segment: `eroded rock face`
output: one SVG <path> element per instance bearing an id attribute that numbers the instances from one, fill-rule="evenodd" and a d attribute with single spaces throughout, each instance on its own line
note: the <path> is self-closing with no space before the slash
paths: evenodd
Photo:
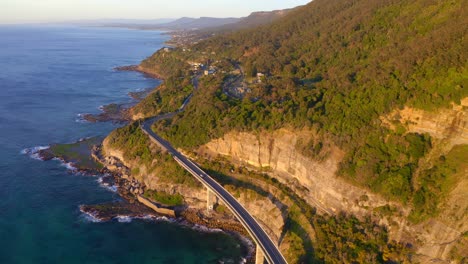
<path id="1" fill-rule="evenodd" d="M 275 204 L 270 200 L 264 197 L 259 197 L 256 193 L 252 192 L 242 192 L 240 196 L 237 199 L 246 209 L 249 213 L 253 215 L 262 227 L 274 241 L 279 241 L 286 220 L 282 213 L 281 209 L 283 209 L 281 205 Z"/>
<path id="2" fill-rule="evenodd" d="M 129 169 L 125 170 L 129 172 L 136 168 L 140 173 L 130 177 L 135 177 L 139 182 L 143 183 L 146 188 L 171 194 L 179 193 L 184 197 L 184 201 L 187 206 L 193 209 L 197 209 L 201 212 L 206 212 L 207 208 L 207 193 L 205 188 L 201 187 L 192 187 L 185 185 L 162 182 L 158 177 L 158 172 L 148 172 L 147 168 L 135 161 L 127 160 L 124 157 L 124 150 L 120 150 L 111 148 L 107 139 L 103 141 L 103 151 L 106 157 L 105 158 L 108 164 L 108 170 L 113 170 L 120 171 L 118 167 L 113 164 L 122 163 Z M 259 223 L 270 236 L 274 240 L 279 241 L 285 222 L 285 217 L 282 213 L 282 206 L 274 203 L 271 199 L 257 195 L 256 193 L 247 191 L 242 193 L 238 200 L 259 222 Z"/>
<path id="3" fill-rule="evenodd" d="M 337 176 L 336 172 L 343 156 L 343 152 L 336 148 L 330 150 L 330 155 L 324 161 L 317 161 L 302 155 L 295 147 L 299 140 L 306 138 L 313 133 L 305 131 L 293 131 L 282 129 L 274 132 L 246 133 L 232 132 L 219 139 L 214 140 L 202 147 L 199 151 L 217 155 L 227 156 L 234 161 L 262 168 L 270 168 L 273 176 L 282 182 L 287 184 L 298 183 L 309 190 L 305 192 L 295 188 L 295 190 L 312 205 L 316 205 L 319 210 L 332 212 L 345 211 L 359 216 L 372 214 L 372 208 L 388 204 L 397 206 L 400 210 L 401 216 L 390 219 L 382 218 L 379 223 L 388 226 L 391 239 L 408 241 L 418 245 L 416 258 L 422 262 L 435 261 L 441 263 L 450 263 L 450 253 L 454 246 L 468 248 L 468 244 L 463 236 L 468 227 L 467 212 L 468 191 L 466 177 L 448 196 L 445 208 L 440 216 L 418 225 L 412 225 L 405 218 L 409 213 L 411 209 L 398 204 L 387 201 L 380 196 L 352 185 Z M 433 139 L 434 148 L 427 158 L 437 157 L 450 151 L 454 145 L 468 144 L 468 98 L 464 98 L 461 105 L 454 105 L 449 109 L 443 109 L 436 112 L 429 112 L 407 107 L 401 110 L 396 110 L 386 117 L 381 118 L 383 124 L 395 130 L 395 121 L 399 121 L 409 132 L 430 134 Z"/>
<path id="4" fill-rule="evenodd" d="M 320 210 L 332 213 L 343 210 L 357 214 L 368 212 L 356 200 L 366 195 L 370 198 L 365 206 L 380 206 L 388 203 L 378 196 L 356 187 L 336 176 L 338 165 L 345 154 L 337 148 L 332 148 L 328 157 L 322 161 L 317 161 L 303 155 L 295 148 L 299 140 L 310 137 L 310 132 L 305 131 L 299 132 L 282 129 L 272 133 L 262 132 L 257 135 L 248 133 L 229 133 L 220 139 L 214 140 L 204 146 L 202 151 L 218 155 L 228 156 L 237 161 L 258 167 L 271 168 L 275 177 L 283 183 L 291 183 L 296 182 L 309 190 L 302 193 L 303 198 Z"/>
<path id="5" fill-rule="evenodd" d="M 447 196 L 441 207 L 441 211 L 438 216 L 415 226 L 409 226 L 405 227 L 406 235 L 410 234 L 414 240 L 421 241 L 417 253 L 421 254 L 420 259 L 422 263 L 436 260 L 440 263 L 446 263 L 450 256 L 452 250 L 457 247 L 460 252 L 468 252 L 468 240 L 462 236 L 468 229 L 468 171 L 462 172 L 465 176 Z M 446 154 L 456 145 L 464 145 L 468 144 L 468 98 L 463 98 L 460 105 L 454 104 L 448 109 L 443 109 L 433 112 L 408 107 L 396 110 L 387 116 L 381 118 L 383 124 L 392 129 L 396 129 L 396 124 L 402 124 L 408 132 L 421 133 L 428 133 L 432 138 L 433 147 L 430 153 L 425 157 L 422 166 L 434 159 Z"/>
<path id="6" fill-rule="evenodd" d="M 411 225 L 405 218 L 411 209 L 398 204 L 387 201 L 380 196 L 350 184 L 335 174 L 344 154 L 339 148 L 331 147 L 326 158 L 320 161 L 304 156 L 296 148 L 297 142 L 307 142 L 313 134 L 309 131 L 294 131 L 282 129 L 274 132 L 246 133 L 232 132 L 201 147 L 199 151 L 215 155 L 223 155 L 238 163 L 271 169 L 270 175 L 289 186 L 311 204 L 317 207 L 318 211 L 332 213 L 343 211 L 360 216 L 372 214 L 373 208 L 389 204 L 398 207 L 402 216 L 391 219 L 382 218 L 379 223 L 387 225 L 392 239 L 414 242 L 418 245 L 417 252 L 419 261 L 423 263 L 437 259 L 441 263 L 449 263 L 450 252 L 455 244 L 464 239 L 462 233 L 467 229 L 466 212 L 466 202 L 463 208 L 456 208 L 458 213 L 453 214 L 454 210 L 448 208 L 449 212 L 444 211 L 441 215 L 454 215 L 455 220 L 440 217 L 418 225 Z M 388 117 L 382 118 L 383 125 L 393 126 L 396 119 L 404 125 L 408 132 L 429 133 L 442 148 L 438 151 L 449 151 L 453 145 L 468 144 L 468 98 L 465 98 L 461 105 L 434 113 L 408 108 L 391 113 Z M 158 180 L 157 172 L 147 173 L 147 169 L 134 162 L 125 160 L 123 150 L 110 149 L 104 140 L 105 155 L 116 157 L 131 169 L 138 168 L 142 176 L 138 179 L 151 189 L 172 193 L 176 192 L 182 194 L 190 207 L 202 210 L 206 209 L 206 193 L 204 189 L 196 189 L 182 185 L 162 183 Z M 259 221 L 273 238 L 278 239 L 284 224 L 284 218 L 281 214 L 281 207 L 264 197 L 251 198 L 249 193 L 242 193 L 238 199 Z M 460 201 L 468 200 L 466 188 L 458 189 L 466 185 L 466 181 L 450 194 L 448 200 L 459 201 L 453 204 L 460 205 Z"/>
<path id="7" fill-rule="evenodd" d="M 452 109 L 442 109 L 435 112 L 431 112 L 413 108 L 407 107 L 401 110 L 399 109 L 394 111 L 387 116 L 381 118 L 382 122 L 387 126 L 394 129 L 394 121 L 401 123 L 408 131 L 418 133 L 427 133 L 431 135 L 431 137 L 440 140 L 447 140 L 450 145 L 450 149 L 453 145 L 468 144 L 468 98 L 464 98 L 461 102 L 461 105 L 453 104 Z"/>
<path id="8" fill-rule="evenodd" d="M 272 238 L 278 241 L 282 232 L 285 220 L 280 209 L 282 209 L 280 205 L 275 204 L 269 199 L 250 192 L 241 192 L 241 196 L 237 199 L 246 209 L 250 213 L 258 220 L 260 224 Z M 162 183 L 158 181 L 157 175 L 152 175 L 151 174 L 142 179 L 146 186 L 153 190 L 162 191 L 171 194 L 180 193 L 184 198 L 185 204 L 191 208 L 200 210 L 204 213 L 207 209 L 207 192 L 206 188 L 197 188 L 191 187 L 181 184 L 174 184 Z"/>

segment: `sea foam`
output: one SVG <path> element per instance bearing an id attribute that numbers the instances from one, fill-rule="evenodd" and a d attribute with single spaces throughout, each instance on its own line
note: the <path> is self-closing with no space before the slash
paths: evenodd
<path id="1" fill-rule="evenodd" d="M 173 220 L 168 218 L 164 216 L 149 215 L 137 216 L 119 215 L 113 218 L 118 221 L 120 223 L 129 223 L 133 221 L 134 220 L 140 220 L 155 221 L 160 222 L 158 221 L 165 222 L 172 222 Z"/>
<path id="2" fill-rule="evenodd" d="M 42 149 L 43 150 L 50 148 L 50 146 L 37 146 L 35 147 L 22 149 L 20 153 L 24 155 L 28 155 L 32 158 L 38 160 L 44 160 L 40 157 L 39 153 Z"/>
<path id="3" fill-rule="evenodd" d="M 194 225 L 193 225 L 192 229 L 200 232 L 207 233 L 220 233 L 225 232 L 221 229 L 215 228 L 209 228 L 205 226 L 196 224 Z"/>
<path id="4" fill-rule="evenodd" d="M 103 222 L 102 220 L 97 217 L 97 216 L 89 212 L 85 212 L 84 209 L 83 211 L 80 205 L 80 210 L 82 214 L 83 219 L 88 222 L 96 223 L 100 223 Z"/>
<path id="5" fill-rule="evenodd" d="M 128 216 L 122 216 L 120 215 L 114 218 L 120 223 L 128 223 L 132 222 L 132 217 Z"/>
<path id="6" fill-rule="evenodd" d="M 57 158 L 54 158 L 54 160 L 57 160 L 61 162 L 61 166 L 65 167 L 68 170 L 72 172 L 77 172 L 78 170 L 77 168 L 73 166 L 73 163 L 69 162 L 70 163 L 65 162 L 61 159 Z"/>
<path id="7" fill-rule="evenodd" d="M 88 114 L 89 113 L 81 113 L 76 115 L 78 116 L 75 118 L 75 122 L 80 123 L 90 123 L 89 121 L 84 118 L 84 116 Z"/>
<path id="8" fill-rule="evenodd" d="M 112 192 L 116 192 L 118 191 L 118 187 L 115 185 L 110 184 L 103 181 L 103 177 L 99 177 L 97 180 L 97 181 L 101 187 L 106 189 Z"/>

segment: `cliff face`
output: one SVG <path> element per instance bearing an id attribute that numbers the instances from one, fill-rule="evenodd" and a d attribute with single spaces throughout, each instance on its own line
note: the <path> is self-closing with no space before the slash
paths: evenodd
<path id="1" fill-rule="evenodd" d="M 468 230 L 468 171 L 466 170 L 461 172 L 461 179 L 446 197 L 440 206 L 440 212 L 438 216 L 415 226 L 408 225 L 403 227 L 406 233 L 407 238 L 410 235 L 412 239 L 422 241 L 421 245 L 418 250 L 422 261 L 431 261 L 434 259 L 439 259 L 439 261 L 450 259 L 454 251 L 468 258 L 468 241 L 462 234 Z M 447 153 L 456 145 L 468 145 L 468 98 L 464 98 L 459 105 L 453 104 L 451 108 L 439 110 L 436 112 L 430 112 L 408 107 L 400 110 L 396 110 L 386 117 L 381 118 L 384 125 L 394 129 L 396 124 L 402 124 L 408 132 L 423 133 L 428 133 L 432 138 L 433 147 L 431 151 L 420 164 L 420 168 L 425 169 L 431 166 L 432 161 Z"/>
<path id="2" fill-rule="evenodd" d="M 385 217 L 380 219 L 380 223 L 387 225 L 392 239 L 408 241 L 417 245 L 418 260 L 424 261 L 432 261 L 436 259 L 442 263 L 447 263 L 451 253 L 456 246 L 461 253 L 468 248 L 468 244 L 462 233 L 468 230 L 467 214 L 468 210 L 468 172 L 465 171 L 461 181 L 444 202 L 443 208 L 439 216 L 417 225 L 410 224 L 406 218 L 411 209 L 395 203 L 387 201 L 380 196 L 350 184 L 336 175 L 338 166 L 343 156 L 343 152 L 336 148 L 331 147 L 329 156 L 324 161 L 317 161 L 302 155 L 295 147 L 298 142 L 307 142 L 307 135 L 312 133 L 305 131 L 293 131 L 284 129 L 273 132 L 261 132 L 257 134 L 232 132 L 219 139 L 214 140 L 202 147 L 199 151 L 219 155 L 228 156 L 231 160 L 257 167 L 270 169 L 274 177 L 287 185 L 300 186 L 307 188 L 294 188 L 298 193 L 311 204 L 317 206 L 319 211 L 337 212 L 343 211 L 357 215 L 371 215 L 373 208 L 388 204 L 398 208 L 400 216 Z M 432 112 L 409 108 L 395 111 L 387 117 L 382 118 L 383 124 L 393 128 L 396 120 L 404 125 L 408 132 L 429 133 L 433 138 L 433 149 L 425 161 L 428 165 L 432 159 L 448 152 L 454 145 L 468 144 L 468 98 L 464 98 L 461 105 L 455 105 L 450 109 Z"/>
<path id="3" fill-rule="evenodd" d="M 397 122 L 403 125 L 409 132 L 426 133 L 430 134 L 433 139 L 440 140 L 444 140 L 446 144 L 446 149 L 450 149 L 455 145 L 468 144 L 468 98 L 464 98 L 459 105 L 453 103 L 452 108 L 439 110 L 435 113 L 413 108 L 407 107 L 401 110 L 395 110 L 389 115 L 381 118 L 383 124 L 391 128 L 395 127 L 394 123 Z"/>
<path id="4" fill-rule="evenodd" d="M 149 189 L 164 192 L 170 194 L 180 194 L 184 197 L 184 201 L 187 206 L 193 209 L 198 209 L 201 214 L 206 213 L 207 199 L 207 194 L 206 189 L 200 186 L 195 187 L 182 184 L 172 183 L 160 180 L 158 176 L 158 170 L 153 171 L 149 171 L 147 167 L 143 165 L 137 160 L 130 160 L 126 159 L 124 154 L 126 150 L 116 149 L 110 146 L 109 142 L 109 138 L 105 138 L 102 149 L 106 157 L 116 159 L 122 163 L 127 168 L 131 175 L 125 176 L 135 178 Z M 259 223 L 270 236 L 274 240 L 279 241 L 282 234 L 286 216 L 283 215 L 282 210 L 285 209 L 283 205 L 276 203 L 269 197 L 260 196 L 256 192 L 249 190 L 241 189 L 237 198 L 240 203 L 259 221 Z M 116 171 L 118 167 L 111 165 L 106 167 L 112 171 Z M 159 148 L 152 144 L 151 149 Z M 158 162 L 156 159 L 152 162 Z"/>
<path id="5" fill-rule="evenodd" d="M 201 147 L 198 151 L 200 157 L 206 154 L 228 156 L 230 161 L 239 164 L 246 164 L 269 171 L 269 174 L 288 186 L 312 205 L 317 207 L 318 212 L 334 214 L 343 211 L 362 217 L 371 215 L 382 224 L 388 227 L 390 239 L 409 242 L 417 246 L 417 260 L 423 263 L 436 260 L 441 263 L 448 263 L 454 251 L 468 252 L 468 244 L 463 234 L 468 228 L 467 214 L 468 210 L 468 172 L 464 172 L 462 179 L 448 195 L 438 216 L 417 225 L 412 224 L 406 219 L 412 209 L 400 204 L 388 201 L 379 195 L 355 186 L 336 175 L 340 163 L 344 155 L 343 151 L 333 146 L 326 147 L 328 154 L 317 160 L 304 156 L 297 147 L 311 139 L 315 133 L 308 131 L 297 131 L 281 129 L 273 132 L 246 133 L 232 132 Z M 433 137 L 433 148 L 419 167 L 427 168 L 432 160 L 449 151 L 456 144 L 468 144 L 468 99 L 464 99 L 461 105 L 455 105 L 450 109 L 441 110 L 437 112 L 430 112 L 409 108 L 394 111 L 390 115 L 381 118 L 382 124 L 395 130 L 399 123 L 404 126 L 407 132 L 428 133 Z M 177 193 L 182 194 L 188 206 L 206 213 L 206 192 L 201 186 L 195 187 L 163 181 L 158 176 L 161 171 L 147 169 L 138 159 L 132 160 L 125 159 L 126 149 L 112 149 L 107 138 L 103 144 L 104 154 L 117 158 L 132 172 L 132 176 L 142 183 L 148 188 L 172 194 Z M 245 208 L 254 215 L 273 239 L 280 241 L 284 238 L 282 233 L 286 218 L 285 213 L 288 204 L 283 204 L 273 198 L 282 196 L 279 192 L 267 184 L 255 183 L 270 194 L 267 198 L 249 189 L 240 189 L 230 190 Z M 388 204 L 398 210 L 392 216 L 383 216 L 376 214 L 374 209 Z M 313 240 L 314 228 L 310 226 L 306 228 Z M 150 145 L 151 152 L 155 152 L 158 146 Z M 153 158 L 153 164 L 161 161 Z"/>
<path id="6" fill-rule="evenodd" d="M 271 169 L 278 180 L 289 185 L 295 183 L 307 189 L 302 191 L 296 188 L 309 203 L 315 206 L 320 210 L 333 213 L 341 210 L 358 214 L 366 213 L 363 204 L 355 202 L 366 195 L 371 199 L 364 206 L 380 206 L 386 204 L 386 201 L 378 196 L 356 187 L 336 176 L 337 169 L 344 153 L 337 148 L 332 147 L 327 159 L 320 161 L 313 160 L 301 154 L 296 148 L 297 141 L 307 142 L 309 132 L 305 131 L 299 132 L 282 129 L 272 133 L 262 132 L 257 135 L 248 133 L 229 133 L 220 139 L 214 140 L 202 147 L 202 151 L 214 154 L 228 156 L 241 163 L 245 163 L 257 167 Z"/>

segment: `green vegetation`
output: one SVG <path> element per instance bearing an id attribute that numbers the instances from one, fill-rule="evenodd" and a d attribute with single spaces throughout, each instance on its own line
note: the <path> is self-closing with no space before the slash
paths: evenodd
<path id="1" fill-rule="evenodd" d="M 190 66 L 187 62 L 188 57 L 187 57 L 181 52 L 167 52 L 162 49 L 155 53 L 150 57 L 144 60 L 140 65 L 144 69 L 154 72 L 161 76 L 165 80 L 163 84 L 151 93 L 132 109 L 132 114 L 136 115 L 139 114 L 143 117 L 149 117 L 164 113 L 174 112 L 179 108 L 188 96 L 192 93 L 193 89 Z"/>
<path id="2" fill-rule="evenodd" d="M 466 27 L 468 15 L 463 0 L 432 1 L 424 0 L 402 1 L 316 0 L 305 6 L 297 9 L 270 25 L 213 37 L 190 47 L 191 52 L 175 49 L 169 52 L 161 50 L 141 63 L 143 67 L 159 73 L 167 80 L 165 86 L 141 102 L 133 111 L 147 116 L 174 111 L 191 91 L 191 76 L 188 61 L 195 61 L 218 66 L 217 74 L 200 78 L 199 86 L 186 110 L 170 120 L 162 120 L 153 128 L 177 147 L 193 149 L 230 131 L 253 131 L 272 130 L 287 127 L 314 131 L 314 141 L 301 143 L 297 148 L 311 157 L 320 159 L 326 142 L 332 142 L 347 153 L 340 167 L 339 174 L 351 182 L 381 194 L 385 197 L 413 206 L 412 221 L 419 222 L 437 214 L 439 204 L 456 183 L 466 157 L 466 146 L 456 148 L 428 170 L 420 171 L 419 162 L 432 149 L 432 140 L 428 135 L 408 133 L 400 123 L 394 131 L 383 128 L 379 118 L 395 109 L 410 106 L 430 111 L 449 106 L 468 96 L 468 68 Z M 259 176 L 247 171 L 240 171 L 250 177 L 267 182 L 280 189 L 295 204 L 288 213 L 288 230 L 285 236 L 291 244 L 292 255 L 308 254 L 297 261 L 336 263 L 362 263 L 405 262 L 411 249 L 389 240 L 385 229 L 372 223 L 343 215 L 324 217 L 315 214 L 315 210 L 289 188 L 266 176 Z M 150 143 L 134 123 L 112 133 L 110 142 L 120 149 L 125 149 L 126 158 L 141 162 L 164 179 L 186 184 L 195 181 L 166 154 L 150 149 Z M 263 196 L 269 194 L 248 181 L 238 181 L 228 177 L 221 165 L 211 164 L 208 171 L 235 194 L 253 190 Z M 249 91 L 241 98 L 230 97 L 226 91 L 235 76 L 245 78 Z M 316 231 L 317 240 L 314 244 L 303 232 L 301 216 L 305 217 Z M 394 210 L 388 206 L 376 209 L 375 214 L 391 215 Z M 258 73 L 264 73 L 260 83 L 255 77 Z"/>
<path id="3" fill-rule="evenodd" d="M 177 49 L 169 53 L 159 52 L 144 62 L 164 63 L 168 56 L 174 56 L 173 60 L 195 60 L 205 62 L 216 62 L 219 75 L 201 77 L 200 85 L 186 111 L 170 121 L 162 121 L 153 128 L 178 147 L 194 148 L 233 130 L 242 131 L 274 130 L 284 127 L 313 129 L 321 139 L 298 146 L 301 152 L 319 160 L 323 157 L 321 151 L 325 141 L 332 142 L 345 151 L 348 155 L 341 165 L 340 175 L 359 185 L 380 193 L 388 198 L 406 203 L 412 201 L 415 188 L 413 183 L 419 160 L 432 147 L 428 135 L 406 134 L 402 125 L 394 132 L 383 129 L 379 117 L 406 105 L 434 111 L 468 96 L 467 42 L 462 24 L 466 23 L 467 14 L 461 0 L 431 2 L 423 0 L 396 2 L 388 0 L 374 2 L 343 0 L 318 0 L 294 11 L 271 25 L 210 38 L 192 47 L 190 53 Z M 258 73 L 266 74 L 261 83 L 255 82 L 248 85 L 251 92 L 241 99 L 229 97 L 224 90 L 232 76 L 231 70 L 241 68 L 249 81 Z"/>
<path id="4" fill-rule="evenodd" d="M 134 122 L 134 123 L 115 130 L 108 136 L 109 146 L 115 149 L 122 150 L 124 159 L 130 163 L 146 167 L 146 173 L 154 173 L 160 181 L 175 184 L 182 184 L 193 187 L 199 187 L 200 183 L 174 161 L 171 155 L 158 149 L 153 147 L 148 137 L 141 130 L 138 122 Z M 134 177 L 141 177 L 144 175 L 140 175 L 140 169 L 136 170 L 132 170 L 132 174 L 135 173 Z"/>
<path id="5" fill-rule="evenodd" d="M 379 116 L 395 108 L 408 104 L 429 109 L 446 106 L 452 101 L 457 102 L 468 95 L 467 89 L 468 73 L 463 29 L 458 26 L 464 18 L 461 1 L 447 1 L 430 4 L 420 0 L 402 3 L 387 1 L 368 3 L 364 1 L 315 1 L 270 26 L 209 39 L 193 47 L 194 53 L 216 51 L 212 59 L 231 61 L 237 59 L 248 75 L 261 72 L 271 76 L 243 100 L 228 100 L 219 88 L 223 80 L 221 76 L 203 86 L 202 93 L 193 103 L 196 110 L 186 113 L 167 134 L 174 135 L 184 131 L 191 121 L 207 117 L 207 113 L 214 114 L 214 122 L 204 122 L 210 125 L 200 129 L 200 140 L 179 143 L 185 146 L 202 144 L 213 135 L 212 131 L 238 129 L 254 130 L 260 128 L 272 129 L 289 125 L 302 127 L 314 124 L 324 132 L 333 134 L 342 142 L 348 144 L 370 133 L 378 126 L 375 122 Z M 442 17 L 451 19 L 420 18 L 422 13 L 428 16 Z M 420 31 L 423 27 L 431 30 Z"/>
<path id="6" fill-rule="evenodd" d="M 120 150 L 125 150 L 123 156 L 125 160 L 132 161 L 136 160 L 139 163 L 146 166 L 146 167 L 150 167 L 153 160 L 153 156 L 150 147 L 150 141 L 148 137 L 142 131 L 139 126 L 139 122 L 135 122 L 129 125 L 119 128 L 111 132 L 111 133 L 108 137 L 109 144 L 112 148 Z"/>
<path id="7" fill-rule="evenodd" d="M 181 53 L 173 52 L 165 52 L 163 48 L 150 57 L 144 60 L 140 65 L 142 67 L 153 72 L 157 72 L 162 78 L 167 79 L 173 76 L 178 77 L 183 76 L 190 66 L 186 63 L 186 59 Z"/>
<path id="8" fill-rule="evenodd" d="M 160 192 L 151 190 L 146 190 L 144 194 L 145 197 L 154 201 L 162 204 L 168 206 L 179 206 L 184 204 L 184 200 L 182 196 L 183 195 L 177 194 L 179 193 L 173 194 L 169 194 L 164 192 Z"/>
<path id="9" fill-rule="evenodd" d="M 316 210 L 287 186 L 266 174 L 261 174 L 242 167 L 237 168 L 222 161 L 204 161 L 202 164 L 204 169 L 233 194 L 250 192 L 254 191 L 258 195 L 281 203 L 289 199 L 294 204 L 288 205 L 287 220 L 283 231 L 286 235 L 285 239 L 289 245 L 288 258 L 292 263 L 385 263 L 408 262 L 412 251 L 410 247 L 394 241 L 390 241 L 385 228 L 374 223 L 369 219 L 361 221 L 354 217 L 342 214 L 335 216 L 320 215 L 316 214 Z M 261 181 L 277 188 L 282 193 L 281 197 L 271 198 L 271 194 L 253 182 Z M 315 238 L 313 243 L 303 226 L 305 225 L 302 219 L 306 219 L 315 231 Z M 229 171 L 234 171 L 245 177 L 241 179 L 229 176 Z"/>
<path id="10" fill-rule="evenodd" d="M 411 184 L 414 173 L 418 165 L 419 159 L 423 157 L 431 147 L 430 137 L 426 135 L 412 134 L 407 134 L 403 136 L 387 131 L 383 131 L 381 135 L 375 134 L 368 137 L 364 145 L 352 149 L 341 164 L 341 172 L 343 176 L 348 177 L 357 182 L 364 183 L 373 191 L 394 199 L 398 199 L 405 203 L 411 198 L 412 194 Z"/>
<path id="11" fill-rule="evenodd" d="M 283 240 L 284 242 L 282 243 L 286 243 L 289 245 L 289 249 L 287 252 L 283 253 L 285 258 L 287 259 L 289 263 L 301 263 L 301 261 L 307 253 L 305 247 L 304 249 L 302 238 L 297 235 L 297 232 L 287 232 Z"/>
<path id="12" fill-rule="evenodd" d="M 106 113 L 112 114 L 116 114 L 120 112 L 121 110 L 121 106 L 118 104 L 113 103 L 111 104 L 105 105 L 102 107 L 102 111 Z"/>
<path id="13" fill-rule="evenodd" d="M 433 167 L 420 173 L 419 178 L 420 187 L 415 193 L 413 204 L 413 209 L 410 216 L 410 220 L 414 222 L 420 222 L 429 218 L 430 217 L 437 215 L 440 205 L 448 194 L 456 185 L 456 184 L 461 177 L 466 177 L 466 171 L 468 167 L 468 145 L 455 146 L 446 156 L 441 156 Z"/>
<path id="14" fill-rule="evenodd" d="M 361 221 L 352 216 L 340 215 L 335 217 L 318 217 L 313 220 L 317 236 L 315 248 L 317 257 L 327 263 L 384 263 L 388 261 L 392 263 L 409 261 L 411 249 L 401 244 L 390 242 L 387 236 L 387 231 L 382 227 L 375 224 L 369 219 Z"/>
<path id="15" fill-rule="evenodd" d="M 215 211 L 220 214 L 224 214 L 229 213 L 229 211 L 227 207 L 221 204 L 216 204 L 214 208 Z"/>
<path id="16" fill-rule="evenodd" d="M 166 80 L 164 84 L 157 88 L 139 103 L 131 109 L 133 115 L 139 114 L 143 117 L 150 117 L 165 113 L 174 112 L 181 106 L 187 97 L 191 94 L 193 90 L 193 86 L 191 83 L 191 79 L 189 78 L 180 79 L 175 77 L 171 77 Z"/>
<path id="17" fill-rule="evenodd" d="M 94 137 L 85 140 L 70 144 L 56 144 L 51 146 L 50 149 L 46 150 L 47 155 L 50 155 L 54 157 L 58 157 L 63 159 L 67 162 L 73 162 L 75 166 L 79 169 L 91 169 L 100 170 L 103 168 L 102 164 L 95 161 L 91 156 L 91 150 L 94 145 L 98 145 L 102 142 L 102 138 Z"/>
<path id="18" fill-rule="evenodd" d="M 382 206 L 374 208 L 373 211 L 382 217 L 390 217 L 392 216 L 398 211 L 397 208 L 394 207 L 387 204 L 387 205 Z"/>

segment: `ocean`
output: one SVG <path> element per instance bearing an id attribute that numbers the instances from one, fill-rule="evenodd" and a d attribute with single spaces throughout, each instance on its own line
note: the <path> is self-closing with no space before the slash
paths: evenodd
<path id="1" fill-rule="evenodd" d="M 79 205 L 111 202 L 120 198 L 113 192 L 99 185 L 98 177 L 80 175 L 72 172 L 58 161 L 41 161 L 26 154 L 24 150 L 56 143 L 67 143 L 94 136 L 104 136 L 118 126 L 111 123 L 87 123 L 80 120 L 79 113 L 99 113 L 99 107 L 106 104 L 131 102 L 129 92 L 155 87 L 159 82 L 135 72 L 117 72 L 112 69 L 117 66 L 136 64 L 162 46 L 168 37 L 160 32 L 110 28 L 59 26 L 23 26 L 0 26 L 0 263 L 237 263 L 241 262 L 242 252 L 240 241 L 222 232 L 202 232 L 164 220 L 121 219 L 108 222 L 96 222 L 80 212 Z"/>

